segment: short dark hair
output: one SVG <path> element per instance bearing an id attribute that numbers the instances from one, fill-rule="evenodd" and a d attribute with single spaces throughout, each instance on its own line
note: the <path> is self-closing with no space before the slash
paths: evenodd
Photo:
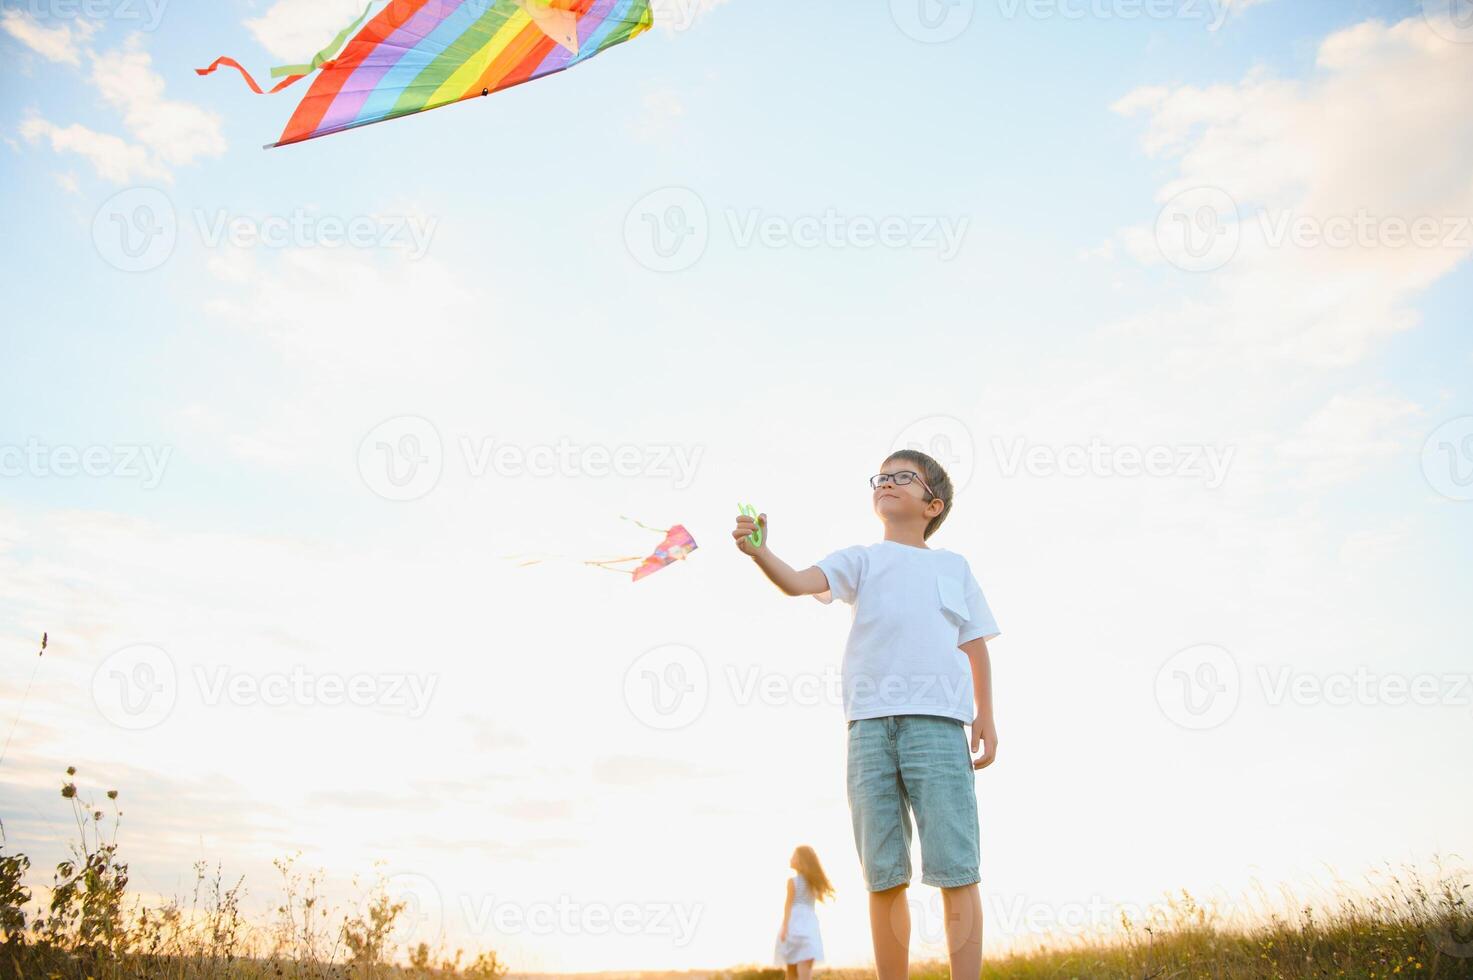
<path id="1" fill-rule="evenodd" d="M 932 457 L 916 450 L 905 449 L 892 452 L 884 462 L 902 461 L 918 467 L 920 474 L 931 491 L 931 499 L 940 499 L 943 503 L 943 510 L 929 522 L 923 534 L 923 539 L 928 539 L 944 521 L 952 509 L 953 487 L 950 478 L 942 466 Z"/>

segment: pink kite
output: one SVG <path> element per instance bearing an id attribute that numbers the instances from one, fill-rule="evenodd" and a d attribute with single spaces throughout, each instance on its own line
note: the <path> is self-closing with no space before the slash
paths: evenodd
<path id="1" fill-rule="evenodd" d="M 678 561 L 683 560 L 699 546 L 684 526 L 678 524 L 666 529 L 655 528 L 636 521 L 630 521 L 641 528 L 662 533 L 666 536 L 650 555 L 597 560 L 584 560 L 583 564 L 631 575 L 634 583 Z M 521 566 L 536 565 L 557 555 L 521 559 Z M 636 562 L 640 563 L 634 568 L 624 567 Z"/>
<path id="2" fill-rule="evenodd" d="M 632 580 L 636 582 L 676 561 L 684 559 L 698 547 L 693 538 L 683 526 L 676 525 L 669 529 L 664 539 L 651 555 L 644 559 L 640 566 L 633 571 Z"/>

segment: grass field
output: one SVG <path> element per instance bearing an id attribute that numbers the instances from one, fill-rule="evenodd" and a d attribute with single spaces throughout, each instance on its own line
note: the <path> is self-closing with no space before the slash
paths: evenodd
<path id="1" fill-rule="evenodd" d="M 151 907 L 127 891 L 128 869 L 117 848 L 117 792 L 109 791 L 102 807 L 84 801 L 68 768 L 61 795 L 71 807 L 78 833 L 70 858 L 57 865 L 49 888 L 30 888 L 30 859 L 0 845 L 0 980 L 361 980 L 495 979 L 517 977 L 494 953 L 397 948 L 393 940 L 396 920 L 405 907 L 374 886 L 353 911 L 330 908 L 319 896 L 320 876 L 299 870 L 292 859 L 278 860 L 279 892 L 270 921 L 249 922 L 239 909 L 243 885 L 197 863 L 192 894 Z M 1130 978 L 1134 980 L 1238 980 L 1242 978 L 1473 978 L 1473 875 L 1457 870 L 1426 877 L 1415 872 L 1387 873 L 1371 889 L 1244 923 L 1226 921 L 1185 894 L 1095 939 L 1073 939 L 988 960 L 982 976 L 1002 980 L 1057 978 Z M 578 975 L 587 980 L 780 980 L 779 969 L 739 968 L 703 972 Z M 858 980 L 873 975 L 864 969 L 818 969 L 817 979 Z M 912 964 L 913 978 L 945 978 L 949 973 L 944 962 Z"/>

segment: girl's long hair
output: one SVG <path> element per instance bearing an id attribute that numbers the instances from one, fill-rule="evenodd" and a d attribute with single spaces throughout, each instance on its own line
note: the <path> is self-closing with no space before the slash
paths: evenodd
<path id="1" fill-rule="evenodd" d="M 799 845 L 795 851 L 797 870 L 806 881 L 816 901 L 823 901 L 834 895 L 834 889 L 825 874 L 814 850 L 806 845 Z"/>

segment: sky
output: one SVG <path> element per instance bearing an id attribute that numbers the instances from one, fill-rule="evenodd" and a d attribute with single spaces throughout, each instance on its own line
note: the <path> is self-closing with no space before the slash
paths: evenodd
<path id="1" fill-rule="evenodd" d="M 769 514 L 771 548 L 796 566 L 881 535 L 864 481 L 894 447 L 924 447 L 949 467 L 959 494 L 934 544 L 966 555 L 1001 626 L 991 649 L 1000 755 L 978 779 L 988 950 L 1101 925 L 1183 888 L 1235 910 L 1257 885 L 1309 893 L 1473 851 L 1473 675 L 1465 620 L 1473 510 L 1473 119 L 1473 12 L 1464 0 L 881 0 L 860 4 L 672 0 L 656 5 L 656 29 L 569 72 L 481 100 L 269 152 L 302 89 L 256 97 L 233 74 L 192 71 L 225 54 L 256 71 L 309 56 L 361 11 L 350 1 L 6 0 L 0 19 L 0 121 L 6 313 L 0 332 L 0 721 L 12 737 L 0 767 L 5 846 L 31 854 L 38 886 L 71 837 L 59 785 L 73 764 L 84 796 L 120 790 L 121 848 L 140 896 L 183 895 L 199 859 L 246 878 L 249 909 L 270 908 L 279 856 L 319 869 L 345 908 L 376 873 L 412 905 L 396 940 L 494 949 L 519 972 L 722 967 L 770 959 L 792 847 L 812 844 L 839 891 L 820 915 L 830 963 L 870 961 L 864 891 L 847 815 L 838 673 L 846 611 L 779 595 L 727 541 L 738 502 Z M 701 546 L 687 561 L 637 584 L 578 560 L 643 553 L 659 538 L 621 518 L 689 528 Z M 941 950 L 936 889 L 912 888 L 918 952 Z"/>

